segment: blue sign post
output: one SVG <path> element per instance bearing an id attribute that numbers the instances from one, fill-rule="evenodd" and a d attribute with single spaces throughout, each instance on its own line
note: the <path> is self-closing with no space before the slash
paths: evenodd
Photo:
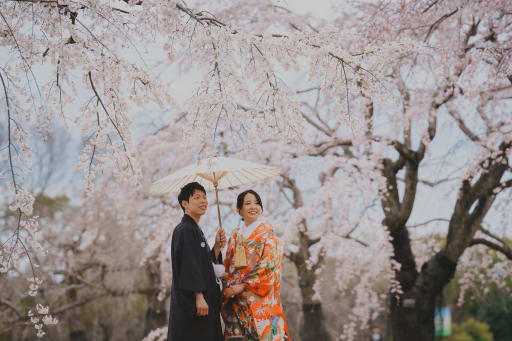
<path id="1" fill-rule="evenodd" d="M 451 313 L 450 308 L 446 307 L 445 308 L 437 309 L 435 311 L 435 316 L 434 320 L 435 324 L 435 336 L 450 336 L 451 334 Z"/>

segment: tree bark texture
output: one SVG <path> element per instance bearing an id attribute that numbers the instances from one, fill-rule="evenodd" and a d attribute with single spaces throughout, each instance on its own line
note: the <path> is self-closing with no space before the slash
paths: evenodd
<path id="1" fill-rule="evenodd" d="M 419 164 L 423 158 L 423 152 L 415 152 L 402 145 L 396 144 L 401 159 L 394 162 L 388 159 L 384 160 L 383 174 L 386 178 L 388 191 L 382 195 L 382 204 L 385 214 L 384 224 L 392 236 L 392 244 L 394 252 L 393 259 L 401 265 L 395 274 L 402 290 L 401 294 L 391 294 L 390 306 L 393 341 L 433 341 L 435 337 L 434 315 L 437 301 L 445 286 L 453 278 L 458 261 L 466 249 L 474 244 L 473 239 L 496 197 L 496 189 L 502 187 L 501 179 L 508 168 L 507 150 L 511 143 L 503 143 L 500 148 L 503 154 L 489 157 L 476 178 L 464 180 L 461 184 L 448 227 L 448 233 L 444 248 L 432 257 L 417 270 L 416 261 L 412 249 L 406 223 L 410 216 L 415 199 Z M 399 198 L 395 174 L 405 166 L 405 192 L 402 199 Z"/>

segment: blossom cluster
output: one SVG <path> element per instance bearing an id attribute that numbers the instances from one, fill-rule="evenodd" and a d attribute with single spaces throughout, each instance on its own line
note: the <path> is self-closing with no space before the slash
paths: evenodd
<path id="1" fill-rule="evenodd" d="M 35 313 L 32 309 L 28 311 L 28 315 L 32 324 L 37 331 L 37 335 L 40 339 L 46 334 L 43 328 L 45 326 L 58 324 L 58 320 L 52 316 L 49 312 L 49 307 L 37 303 Z"/>

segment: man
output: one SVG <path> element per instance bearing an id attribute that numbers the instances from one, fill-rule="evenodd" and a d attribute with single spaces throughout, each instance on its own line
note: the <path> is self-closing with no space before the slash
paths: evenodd
<path id="1" fill-rule="evenodd" d="M 212 263 L 222 264 L 222 257 L 221 250 L 227 241 L 224 232 L 221 228 L 217 233 L 213 250 L 210 249 L 203 233 L 198 224 L 201 217 L 206 212 L 208 205 L 205 188 L 196 182 L 192 182 L 183 187 L 178 196 L 179 203 L 185 213 L 180 223 L 176 227 L 173 233 L 171 245 L 172 269 L 173 275 L 172 280 L 170 317 L 168 331 L 168 341 L 219 341 L 223 340 L 220 318 L 221 295 L 220 288 L 217 282 Z"/>

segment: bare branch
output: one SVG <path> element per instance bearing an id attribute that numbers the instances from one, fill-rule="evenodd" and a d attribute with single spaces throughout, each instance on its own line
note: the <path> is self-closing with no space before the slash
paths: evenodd
<path id="1" fill-rule="evenodd" d="M 506 243 L 503 239 L 492 233 L 488 230 L 486 229 L 482 226 L 480 226 L 479 229 L 481 232 L 490 237 L 503 244 L 507 244 Z"/>
<path id="2" fill-rule="evenodd" d="M 405 116 L 409 107 L 410 98 L 410 94 L 400 74 L 399 68 L 395 67 L 392 74 L 398 89 L 401 95 L 402 101 L 402 114 Z M 404 128 L 405 132 L 404 133 L 404 137 L 405 143 L 408 148 L 411 148 L 411 128 L 412 122 L 409 117 L 407 124 Z"/>
<path id="3" fill-rule="evenodd" d="M 457 8 L 451 12 L 444 15 L 433 23 L 429 28 L 429 29 L 424 39 L 425 43 L 430 37 L 430 36 L 433 32 L 443 21 L 447 19 L 453 15 L 458 12 L 458 8 Z"/>
<path id="4" fill-rule="evenodd" d="M 12 179 L 13 184 L 16 195 L 18 190 L 15 177 L 13 164 L 12 159 L 12 153 L 11 146 L 12 148 L 11 131 L 11 116 L 9 98 L 7 91 L 7 88 L 3 77 L 1 73 L 0 71 L 0 79 L 2 83 L 6 100 L 7 114 L 7 118 L 8 140 L 8 154 L 9 160 Z"/>
<path id="5" fill-rule="evenodd" d="M 452 116 L 459 127 L 464 133 L 471 141 L 476 142 L 480 141 L 480 139 L 468 128 L 463 120 L 457 111 L 451 108 L 448 108 L 448 113 Z"/>
<path id="6" fill-rule="evenodd" d="M 345 90 L 346 94 L 347 110 L 348 115 L 350 118 L 350 108 L 349 93 L 348 80 L 344 64 L 345 64 L 345 61 L 342 59 L 340 59 L 341 64 L 344 78 L 345 82 Z"/>
<path id="7" fill-rule="evenodd" d="M 408 225 L 405 227 L 410 228 L 412 228 L 426 225 L 432 222 L 439 221 L 445 222 L 449 222 L 450 221 L 449 219 L 441 218 L 434 218 L 422 223 L 412 225 Z"/>
<path id="8" fill-rule="evenodd" d="M 0 15 L 5 23 L 8 29 L 10 34 L 14 41 L 17 49 L 20 55 L 20 56 L 29 70 L 35 82 L 36 87 L 39 93 L 40 97 L 42 97 L 41 92 L 39 88 L 37 80 L 33 72 L 32 68 L 30 64 L 25 57 L 13 31 L 9 23 L 1 11 L 0 10 Z M 28 77 L 27 80 L 28 82 Z"/>
<path id="9" fill-rule="evenodd" d="M 299 94 L 305 93 L 316 90 L 320 90 L 320 88 L 318 87 L 311 87 L 313 88 L 309 88 L 304 90 L 297 90 L 296 93 Z"/>
<path id="10" fill-rule="evenodd" d="M 296 181 L 285 174 L 282 174 L 281 177 L 284 180 L 280 182 L 282 186 L 291 190 L 293 194 L 293 206 L 294 208 L 298 208 L 304 206 L 304 203 L 301 192 L 299 190 L 296 184 Z"/>
<path id="11" fill-rule="evenodd" d="M 512 260 L 512 249 L 506 245 L 498 245 L 498 244 L 486 239 L 480 238 L 476 238 L 471 240 L 469 246 L 480 245 L 484 245 L 503 254 L 505 256 L 510 260 Z"/>
<path id="12" fill-rule="evenodd" d="M 24 317 L 24 316 L 13 303 L 5 299 L 1 299 L 0 297 L 0 304 L 2 304 L 8 307 L 15 312 L 18 317 L 20 318 Z"/>
<path id="13" fill-rule="evenodd" d="M 308 155 L 313 156 L 320 156 L 325 154 L 329 149 L 339 147 L 348 146 L 352 146 L 352 141 L 350 140 L 341 140 L 337 138 L 331 141 L 319 143 L 313 146 L 317 149 L 316 150 L 311 152 L 308 152 Z"/>
<path id="14" fill-rule="evenodd" d="M 503 155 L 491 155 L 487 161 L 489 165 L 483 168 L 479 178 L 472 184 L 472 180 L 464 180 L 459 190 L 458 196 L 452 216 L 450 220 L 446 246 L 444 252 L 451 260 L 456 261 L 464 251 L 471 241 L 496 198 L 496 193 L 493 191 L 500 186 L 501 178 L 509 167 L 497 158 L 501 156 L 506 157 L 506 152 L 512 142 L 507 143 L 503 142 L 499 148 Z"/>
<path id="15" fill-rule="evenodd" d="M 428 11 L 435 5 L 440 1 L 438 0 L 434 0 L 436 1 L 432 1 L 432 3 L 427 6 L 422 12 L 422 13 L 426 13 Z"/>
<path id="16" fill-rule="evenodd" d="M 445 182 L 453 181 L 455 180 L 459 180 L 459 178 L 446 178 L 436 181 L 431 181 L 422 179 L 418 179 L 418 182 L 422 184 L 433 188 L 434 187 Z M 397 178 L 398 181 L 406 182 L 404 178 Z"/>
<path id="17" fill-rule="evenodd" d="M 95 94 L 105 113 L 111 123 L 117 132 L 122 142 L 124 151 L 126 152 L 127 150 L 125 142 L 123 135 L 117 125 L 112 118 L 104 104 L 96 89 L 92 79 L 92 74 L 89 70 L 88 74 L 90 82 L 92 89 Z M 131 161 L 128 156 L 126 157 L 129 163 L 132 170 L 133 172 L 133 167 Z"/>
<path id="18" fill-rule="evenodd" d="M 108 296 L 109 295 L 105 293 L 98 295 L 89 297 L 83 300 L 69 303 L 69 304 L 64 305 L 54 310 L 53 311 L 54 316 L 55 315 L 63 313 L 68 310 L 82 306 L 92 301 Z"/>
<path id="19" fill-rule="evenodd" d="M 369 247 L 369 245 L 365 242 L 364 242 L 357 238 L 355 238 L 350 235 L 342 235 L 344 236 L 339 236 L 344 239 L 351 240 L 363 246 L 364 247 Z"/>
<path id="20" fill-rule="evenodd" d="M 212 24 L 218 27 L 223 27 L 227 25 L 221 22 L 217 19 L 212 17 L 203 16 L 203 14 L 201 13 L 193 13 L 191 9 L 187 8 L 184 7 L 179 4 L 176 4 L 176 8 L 181 11 L 185 13 L 193 19 L 199 23 L 203 25 L 207 25 Z"/>

